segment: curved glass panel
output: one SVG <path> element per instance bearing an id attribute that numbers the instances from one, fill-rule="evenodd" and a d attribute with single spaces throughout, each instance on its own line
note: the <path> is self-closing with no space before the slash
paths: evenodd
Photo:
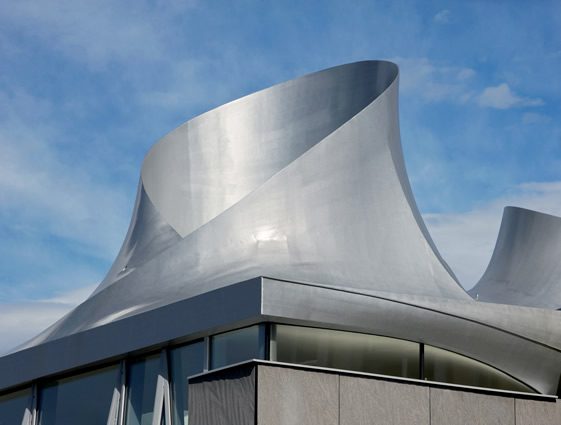
<path id="1" fill-rule="evenodd" d="M 160 367 L 160 361 L 159 354 L 142 359 L 133 362 L 129 365 L 127 377 L 127 400 L 126 425 L 151 425 L 152 421 L 155 398 L 157 379 Z"/>
<path id="2" fill-rule="evenodd" d="M 524 392 L 534 392 L 532 389 L 501 371 L 478 361 L 453 352 L 431 346 L 425 345 L 424 352 L 424 364 L 425 378 L 429 380 L 457 384 L 490 388 Z"/>
<path id="3" fill-rule="evenodd" d="M 256 325 L 245 328 L 223 333 L 211 337 L 211 350 L 210 363 L 211 369 L 217 368 L 251 359 L 264 359 L 265 355 L 265 325 Z"/>
<path id="4" fill-rule="evenodd" d="M 277 324 L 273 326 L 272 337 L 271 359 L 281 362 L 293 363 L 365 372 L 412 378 L 419 378 L 419 344 L 412 342 L 393 338 L 341 331 Z"/>
<path id="5" fill-rule="evenodd" d="M 30 389 L 27 389 L 0 396 L 0 425 L 20 425 L 22 422 L 26 408 L 28 408 L 31 393 Z"/>
<path id="6" fill-rule="evenodd" d="M 183 425 L 188 423 L 188 384 L 187 377 L 203 372 L 205 363 L 205 345 L 204 341 L 200 341 L 170 350 L 171 385 L 173 402 L 173 408 L 174 424 L 179 424 Z"/>
<path id="7" fill-rule="evenodd" d="M 40 415 L 39 420 L 40 425 L 74 424 L 87 425 L 105 424 L 108 418 L 114 389 L 119 379 L 119 366 L 112 366 L 106 368 L 51 382 L 40 389 L 39 400 Z"/>

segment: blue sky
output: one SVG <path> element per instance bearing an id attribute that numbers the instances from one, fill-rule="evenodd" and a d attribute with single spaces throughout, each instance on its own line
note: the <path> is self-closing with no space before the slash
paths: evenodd
<path id="1" fill-rule="evenodd" d="M 561 3 L 557 1 L 386 1 L 274 1 L 87 1 L 65 0 L 51 2 L 3 0 L 0 4 L 0 352 L 33 335 L 87 296 L 107 271 L 127 230 L 142 159 L 152 143 L 189 118 L 228 101 L 279 82 L 334 65 L 364 59 L 391 59 L 401 68 L 400 117 L 405 158 L 415 197 L 439 248 L 467 288 L 473 286 L 489 261 L 504 205 L 520 205 L 561 216 Z"/>

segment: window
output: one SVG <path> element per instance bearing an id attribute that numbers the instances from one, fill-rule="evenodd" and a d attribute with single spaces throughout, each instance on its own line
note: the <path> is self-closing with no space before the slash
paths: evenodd
<path id="1" fill-rule="evenodd" d="M 271 360 L 282 362 L 324 367 L 411 378 L 420 378 L 420 344 L 413 342 L 394 338 L 334 330 L 295 326 L 290 325 L 274 324 L 271 329 Z M 501 371 L 483 363 L 465 356 L 424 344 L 424 378 L 432 381 L 524 392 L 535 392 L 531 388 Z"/>
<path id="2" fill-rule="evenodd" d="M 429 380 L 465 385 L 525 392 L 534 392 L 527 386 L 504 373 L 492 367 L 480 362 L 462 355 L 431 346 L 425 345 L 424 351 L 425 367 L 424 365 L 425 378 Z"/>
<path id="3" fill-rule="evenodd" d="M 31 393 L 30 389 L 27 389 L 0 396 L 0 425 L 21 424 L 23 419 L 26 408 L 28 408 L 30 401 Z"/>
<path id="4" fill-rule="evenodd" d="M 39 425 L 71 424 L 94 425 L 107 422 L 110 411 L 113 392 L 118 382 L 119 376 L 119 366 L 112 366 L 71 377 L 57 380 L 47 384 L 40 389 L 39 404 L 40 410 Z"/>
<path id="5" fill-rule="evenodd" d="M 293 363 L 364 372 L 412 378 L 419 378 L 419 344 L 412 342 L 393 338 L 342 331 L 275 324 L 272 329 L 272 337 L 271 359 L 281 362 Z"/>
<path id="6" fill-rule="evenodd" d="M 205 357 L 206 353 L 204 341 L 200 341 L 170 350 L 171 385 L 173 405 L 172 407 L 173 411 L 174 423 L 184 425 L 188 423 L 188 386 L 187 377 L 203 372 L 205 363 Z"/>
<path id="7" fill-rule="evenodd" d="M 211 369 L 213 369 L 255 358 L 260 359 L 265 359 L 265 325 L 256 325 L 245 328 L 216 335 L 211 338 Z"/>
<path id="8" fill-rule="evenodd" d="M 127 380 L 127 400 L 126 425 L 151 425 L 152 421 L 155 398 L 157 380 L 160 368 L 160 355 L 154 355 L 131 363 L 128 369 Z"/>

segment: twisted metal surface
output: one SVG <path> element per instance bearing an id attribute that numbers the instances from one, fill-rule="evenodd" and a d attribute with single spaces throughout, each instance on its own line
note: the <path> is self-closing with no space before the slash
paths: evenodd
<path id="1" fill-rule="evenodd" d="M 500 229 L 495 248 L 489 264 L 482 278 L 469 292 L 475 298 L 481 301 L 561 310 L 561 218 L 531 210 L 515 207 L 505 207 Z"/>
<path id="2" fill-rule="evenodd" d="M 437 252 L 416 208 L 405 170 L 399 137 L 398 112 L 398 69 L 389 62 L 370 61 L 346 65 L 309 75 L 262 91 L 225 105 L 189 121 L 162 139 L 148 154 L 143 165 L 138 199 L 130 230 L 119 256 L 107 277 L 91 297 L 34 342 L 66 335 L 256 276 L 271 276 L 378 291 L 460 299 L 469 299 Z"/>

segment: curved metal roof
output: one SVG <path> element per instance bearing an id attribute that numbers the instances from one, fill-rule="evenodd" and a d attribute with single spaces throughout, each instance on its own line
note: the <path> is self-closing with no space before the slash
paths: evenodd
<path id="1" fill-rule="evenodd" d="M 481 279 L 469 292 L 472 296 L 480 301 L 555 309 L 561 309 L 561 218 L 555 216 L 517 207 L 505 207 L 499 233 L 491 260 Z"/>
<path id="2" fill-rule="evenodd" d="M 407 177 L 401 150 L 398 120 L 398 69 L 393 63 L 379 61 L 365 61 L 336 67 L 287 82 L 242 98 L 192 119 L 160 140 L 148 154 L 143 164 L 138 197 L 130 229 L 122 249 L 109 274 L 90 298 L 32 342 L 36 343 L 100 325 L 168 303 L 257 276 L 267 276 L 378 291 L 460 299 L 469 299 L 437 251 L 416 208 Z"/>

